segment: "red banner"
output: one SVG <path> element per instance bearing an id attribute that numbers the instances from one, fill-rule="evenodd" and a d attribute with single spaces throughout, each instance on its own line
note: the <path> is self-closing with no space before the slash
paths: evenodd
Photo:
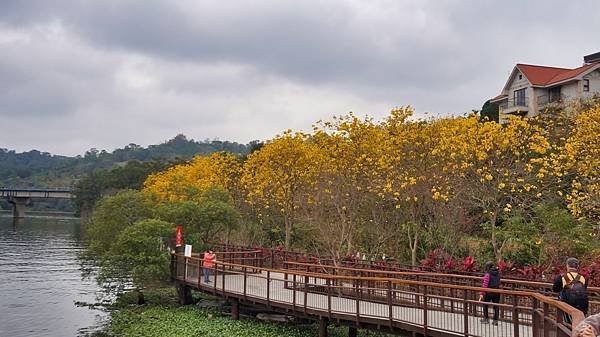
<path id="1" fill-rule="evenodd" d="M 178 247 L 182 246 L 183 242 L 183 229 L 181 225 L 180 225 L 176 227 L 176 236 L 175 243 L 176 247 Z"/>

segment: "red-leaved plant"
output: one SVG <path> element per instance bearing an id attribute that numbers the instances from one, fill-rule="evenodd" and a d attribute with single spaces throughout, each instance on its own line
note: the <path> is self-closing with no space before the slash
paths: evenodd
<path id="1" fill-rule="evenodd" d="M 471 256 L 466 256 L 463 260 L 461 268 L 461 271 L 466 272 L 471 272 L 475 271 L 475 259 Z"/>

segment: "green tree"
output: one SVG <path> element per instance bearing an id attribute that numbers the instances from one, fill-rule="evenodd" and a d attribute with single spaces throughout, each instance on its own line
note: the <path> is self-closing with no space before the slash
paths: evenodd
<path id="1" fill-rule="evenodd" d="M 200 220 L 196 229 L 206 240 L 213 240 L 220 233 L 224 233 L 227 244 L 233 230 L 237 229 L 240 221 L 240 214 L 233 204 L 230 196 L 224 189 L 218 188 L 211 188 L 205 192 L 200 202 L 201 209 L 200 214 Z"/>
<path id="2" fill-rule="evenodd" d="M 112 247 L 101 259 L 101 267 L 98 279 L 102 283 L 111 285 L 115 288 L 121 290 L 131 282 L 138 294 L 138 304 L 144 304 L 143 288 L 157 282 L 165 282 L 169 280 L 169 270 L 170 254 L 166 244 L 168 240 L 174 233 L 174 226 L 168 222 L 152 219 L 147 219 L 135 223 L 131 226 L 124 229 L 117 237 Z"/>
<path id="3" fill-rule="evenodd" d="M 231 197 L 227 191 L 221 188 L 211 188 L 204 192 L 198 201 L 186 200 L 173 201 L 162 204 L 157 208 L 157 217 L 162 220 L 170 222 L 174 224 L 184 226 L 186 233 L 186 241 L 191 244 L 195 245 L 204 246 L 207 242 L 212 241 L 223 233 L 228 241 L 232 231 L 237 228 L 240 220 L 240 215 L 236 208 L 233 206 Z"/>
<path id="4" fill-rule="evenodd" d="M 499 106 L 497 103 L 493 103 L 489 100 L 483 104 L 483 105 L 480 112 L 480 119 L 483 121 L 490 121 L 499 122 Z"/>
<path id="5" fill-rule="evenodd" d="M 124 190 L 112 196 L 101 199 L 92 216 L 91 222 L 88 227 L 87 232 L 87 236 L 90 241 L 89 246 L 90 251 L 100 256 L 109 251 L 116 238 L 126 228 L 141 220 L 147 219 L 152 217 L 153 211 L 152 206 L 146 195 L 138 191 L 132 190 Z"/>

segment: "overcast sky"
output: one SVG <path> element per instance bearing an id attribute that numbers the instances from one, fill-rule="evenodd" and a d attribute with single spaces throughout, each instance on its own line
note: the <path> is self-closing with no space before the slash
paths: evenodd
<path id="1" fill-rule="evenodd" d="M 581 66 L 583 55 L 599 51 L 600 1 L 484 1 L 403 0 L 377 1 L 286 1 L 88 0 L 0 0 L 0 147 L 24 151 L 33 149 L 68 155 L 82 154 L 91 147 L 110 150 L 132 143 L 143 145 L 160 143 L 180 133 L 197 140 L 217 138 L 245 143 L 255 139 L 264 140 L 287 128 L 308 130 L 313 122 L 351 111 L 380 118 L 396 106 L 412 105 L 419 114 L 459 115 L 480 107 L 485 100 L 498 94 L 516 62 L 571 67 Z"/>

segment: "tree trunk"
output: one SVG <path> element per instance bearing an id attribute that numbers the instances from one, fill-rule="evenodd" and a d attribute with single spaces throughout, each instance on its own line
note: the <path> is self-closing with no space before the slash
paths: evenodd
<path id="1" fill-rule="evenodd" d="M 496 212 L 494 212 L 490 219 L 491 223 L 491 241 L 493 248 L 494 257 L 495 257 L 497 263 L 499 263 L 501 259 L 501 253 L 500 249 L 498 245 L 496 234 L 496 228 L 497 230 L 496 224 L 497 216 Z"/>
<path id="2" fill-rule="evenodd" d="M 291 238 L 291 221 L 288 216 L 284 217 L 285 235 L 285 248 L 286 250 L 290 250 Z"/>
<path id="3" fill-rule="evenodd" d="M 415 232 L 415 235 L 413 244 L 411 247 L 411 261 L 413 269 L 415 266 L 416 268 L 417 252 L 418 234 L 418 232 Z"/>
<path id="4" fill-rule="evenodd" d="M 413 239 L 410 232 L 410 227 L 408 230 L 408 235 L 409 245 L 411 252 L 411 263 L 413 268 L 416 267 L 417 250 L 418 242 L 418 232 L 415 228 L 414 239 L 413 241 Z"/>

